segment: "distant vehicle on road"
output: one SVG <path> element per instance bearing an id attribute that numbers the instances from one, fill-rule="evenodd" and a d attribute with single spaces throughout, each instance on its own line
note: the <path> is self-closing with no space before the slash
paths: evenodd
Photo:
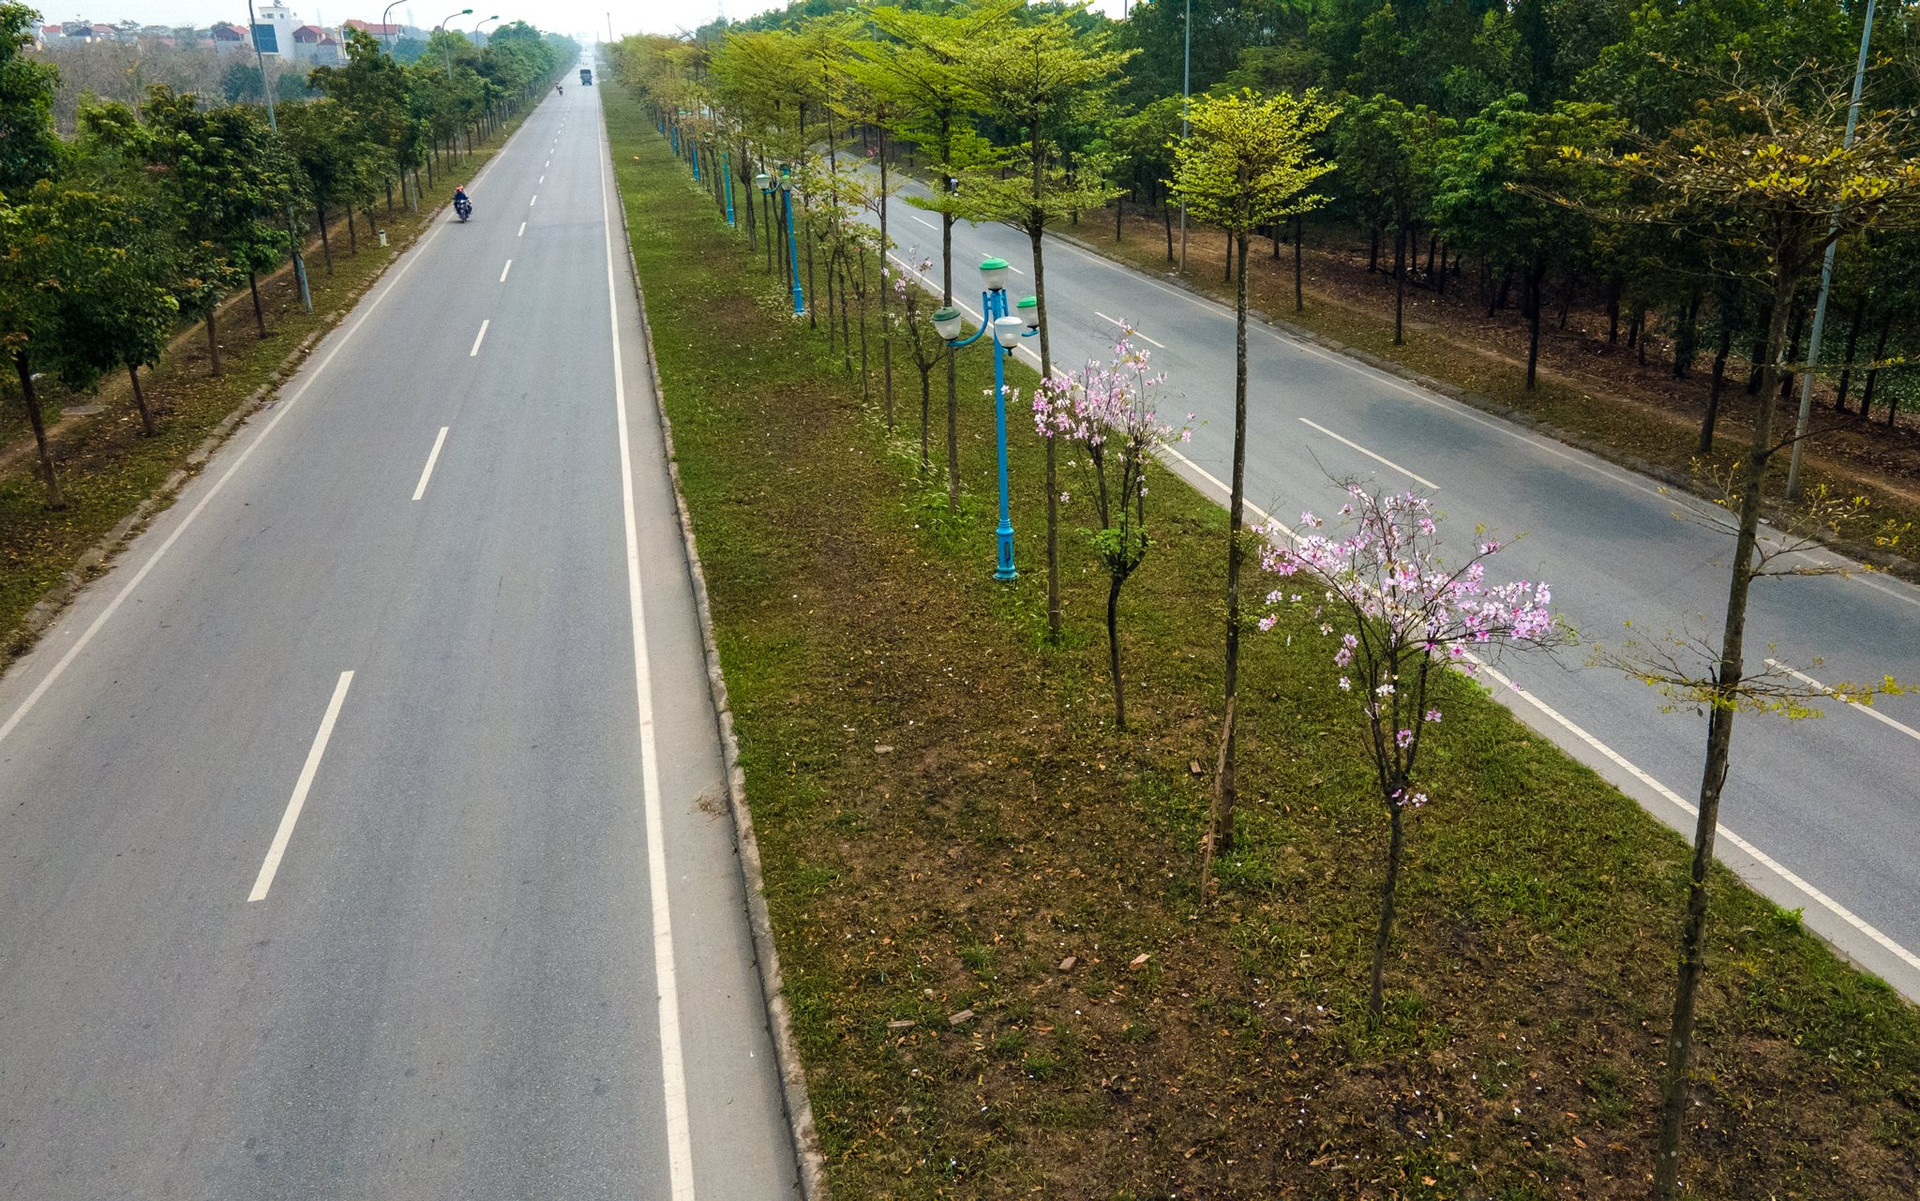
<path id="1" fill-rule="evenodd" d="M 592 75 L 592 70 L 589 68 L 581 68 L 579 72 L 580 83 L 584 86 L 591 86 L 593 82 Z"/>

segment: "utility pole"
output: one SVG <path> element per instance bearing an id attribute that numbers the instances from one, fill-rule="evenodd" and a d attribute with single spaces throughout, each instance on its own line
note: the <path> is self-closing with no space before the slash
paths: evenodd
<path id="1" fill-rule="evenodd" d="M 1186 0 L 1185 25 L 1184 31 L 1182 141 L 1188 138 L 1188 112 L 1190 105 L 1191 23 L 1192 0 Z M 1183 201 L 1180 213 L 1180 246 L 1179 269 L 1183 274 L 1186 267 L 1187 235 L 1187 208 Z"/>
<path id="2" fill-rule="evenodd" d="M 294 211 L 290 202 L 285 214 L 294 271 L 303 307 L 306 313 L 311 314 L 313 310 L 309 286 L 296 230 Z M 268 79 L 264 63 L 264 53 L 259 43 L 258 29 L 252 1 L 248 0 L 250 25 L 249 34 L 253 41 L 271 130 L 277 139 L 278 131 L 272 92 L 272 85 Z M 276 50 L 278 50 L 276 26 Z"/>
<path id="3" fill-rule="evenodd" d="M 1837 210 L 1824 253 L 1820 287 L 1810 336 L 1807 361 L 1801 374 L 1802 390 L 1785 494 L 1789 500 L 1798 500 L 1802 491 L 1799 476 L 1804 444 L 1810 423 L 1813 392 L 1837 248 L 1838 215 Z M 1875 0 L 1868 0 L 1843 144 L 1849 149 L 1854 142 L 1875 7 Z M 1773 403 L 1773 397 L 1762 397 L 1762 403 Z"/>

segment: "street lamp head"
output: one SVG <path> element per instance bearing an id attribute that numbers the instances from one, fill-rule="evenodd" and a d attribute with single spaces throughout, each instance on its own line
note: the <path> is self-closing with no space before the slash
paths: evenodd
<path id="1" fill-rule="evenodd" d="M 754 185 L 765 194 L 771 194 L 773 189 L 771 176 L 764 171 L 756 174 L 754 178 Z"/>
<path id="2" fill-rule="evenodd" d="M 1016 315 L 1021 318 L 1026 328 L 1032 330 L 1039 328 L 1040 312 L 1037 298 L 1033 296 L 1027 296 L 1020 299 L 1016 304 Z"/>
<path id="3" fill-rule="evenodd" d="M 790 193 L 792 186 L 792 182 L 791 177 L 788 172 L 783 169 L 779 182 L 780 190 L 784 193 Z"/>
<path id="4" fill-rule="evenodd" d="M 993 331 L 996 342 L 1004 349 L 1011 350 L 1015 348 L 1026 331 L 1026 323 L 1022 318 L 1014 316 L 1007 316 L 994 319 Z"/>
<path id="5" fill-rule="evenodd" d="M 1006 260 L 996 257 L 987 259 L 980 264 L 980 270 L 987 289 L 996 292 L 1004 290 L 1009 266 Z"/>
<path id="6" fill-rule="evenodd" d="M 931 320 L 937 334 L 945 341 L 954 341 L 962 331 L 962 315 L 960 309 L 950 306 L 938 309 L 931 314 Z"/>

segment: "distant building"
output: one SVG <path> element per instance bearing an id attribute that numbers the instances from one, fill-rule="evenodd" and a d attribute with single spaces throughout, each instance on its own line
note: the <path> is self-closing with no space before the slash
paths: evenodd
<path id="1" fill-rule="evenodd" d="M 408 36 L 408 28 L 399 24 L 388 24 L 372 23 L 357 19 L 348 19 L 343 23 L 345 27 L 361 31 L 377 38 L 396 38 Z"/>
<path id="2" fill-rule="evenodd" d="M 248 32 L 244 27 L 228 24 L 216 24 L 210 28 L 210 37 L 219 47 L 246 47 L 250 46 Z"/>
<path id="3" fill-rule="evenodd" d="M 291 57 L 299 62 L 317 65 L 337 65 L 343 61 L 340 39 L 321 27 L 313 25 L 302 25 L 292 32 Z"/>

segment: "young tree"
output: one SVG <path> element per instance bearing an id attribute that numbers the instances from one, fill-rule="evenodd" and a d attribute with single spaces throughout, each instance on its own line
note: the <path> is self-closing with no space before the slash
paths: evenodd
<path id="1" fill-rule="evenodd" d="M 1225 599 L 1225 703 L 1231 707 L 1237 695 L 1241 622 L 1240 574 L 1243 560 L 1244 490 L 1248 388 L 1246 259 L 1249 239 L 1258 228 L 1310 209 L 1324 199 L 1307 190 L 1334 167 L 1316 157 L 1311 140 L 1328 127 L 1338 110 L 1312 90 L 1302 95 L 1261 97 L 1247 91 L 1208 98 L 1192 107 L 1189 138 L 1176 145 L 1172 191 L 1197 219 L 1222 227 L 1234 237 L 1237 258 L 1234 445 L 1231 472 Z M 1221 762 L 1220 804 L 1214 829 L 1208 831 L 1209 848 L 1225 849 L 1233 844 L 1236 733 L 1228 722 Z"/>
<path id="2" fill-rule="evenodd" d="M 1707 740 L 1658 1130 L 1654 1195 L 1660 1201 L 1676 1196 L 1693 1045 L 1696 998 L 1704 968 L 1709 870 L 1713 860 L 1719 806 L 1730 762 L 1734 719 L 1740 711 L 1795 711 L 1795 689 L 1766 674 L 1749 674 L 1745 661 L 1745 621 L 1752 582 L 1766 575 L 1775 555 L 1759 537 L 1767 471 L 1774 456 L 1794 441 L 1774 436 L 1778 378 L 1791 367 L 1786 328 L 1794 294 L 1831 239 L 1864 229 L 1920 229 L 1920 163 L 1911 156 L 1919 130 L 1910 113 L 1863 112 L 1851 146 L 1844 139 L 1847 93 L 1836 89 L 1803 100 L 1805 80 L 1752 85 L 1736 79 L 1695 117 L 1652 148 L 1600 159 L 1656 199 L 1630 214 L 1645 222 L 1676 226 L 1692 237 L 1733 249 L 1761 266 L 1758 283 L 1770 301 L 1767 347 L 1750 445 L 1728 481 L 1726 504 L 1738 514 L 1725 614 L 1717 646 L 1702 640 L 1706 664 L 1628 655 L 1622 666 L 1707 715 Z M 1789 560 L 1777 574 L 1804 574 L 1805 565 Z M 1817 505 L 1803 520 L 1819 524 L 1826 516 Z M 1848 688 L 1849 698 L 1871 696 L 1871 689 Z"/>
<path id="3" fill-rule="evenodd" d="M 1082 493 L 1098 524 L 1084 532 L 1109 576 L 1106 621 L 1117 730 L 1126 730 L 1126 709 L 1117 627 L 1118 603 L 1123 586 L 1142 563 L 1151 545 L 1146 522 L 1147 470 L 1156 450 L 1165 442 L 1190 440 L 1191 430 L 1161 420 L 1149 397 L 1166 378 L 1149 370 L 1149 352 L 1132 344 L 1130 333 L 1115 346 L 1111 362 L 1105 367 L 1090 365 L 1077 374 L 1047 377 L 1037 388 L 1033 404 L 1037 431 L 1051 441 L 1065 438 L 1079 449 L 1085 488 Z"/>
<path id="4" fill-rule="evenodd" d="M 923 474 L 930 469 L 929 438 L 931 395 L 931 374 L 943 359 L 951 356 L 952 350 L 933 327 L 930 313 L 926 312 L 923 295 L 904 270 L 888 267 L 882 270 L 882 280 L 894 294 L 899 306 L 898 313 L 889 312 L 888 318 L 903 328 L 907 347 L 919 374 L 921 395 L 920 420 L 920 469 Z M 932 259 L 921 259 L 912 270 L 922 276 L 933 267 Z M 957 455 L 954 427 L 949 423 L 949 459 Z"/>
<path id="5" fill-rule="evenodd" d="M 1367 726 L 1366 740 L 1376 786 L 1390 821 L 1389 846 L 1370 974 L 1369 1016 L 1377 1026 L 1383 1014 L 1384 965 L 1392 931 L 1407 812 L 1428 802 L 1417 778 L 1425 732 L 1443 716 L 1429 701 L 1433 669 L 1443 664 L 1474 672 L 1477 653 L 1549 645 L 1556 636 L 1549 585 L 1522 580 L 1494 586 L 1485 580 L 1485 561 L 1502 549 L 1499 542 L 1477 536 L 1475 550 L 1457 563 L 1446 562 L 1431 501 L 1411 493 L 1370 492 L 1351 482 L 1340 515 L 1350 520 L 1351 532 L 1337 539 L 1313 532 L 1325 523 L 1310 512 L 1302 514 L 1300 536 L 1275 528 L 1262 565 L 1280 578 L 1267 603 L 1310 606 L 1324 636 L 1340 635 L 1332 660 L 1344 673 L 1338 681 L 1343 692 L 1358 689 Z M 1279 618 L 1269 613 L 1260 626 L 1270 630 Z"/>
<path id="6" fill-rule="evenodd" d="M 936 184 L 932 198 L 909 198 L 909 204 L 941 215 L 941 305 L 953 305 L 952 225 L 959 210 L 955 188 L 958 177 L 986 155 L 987 145 L 972 126 L 977 98 L 958 66 L 967 46 L 992 31 L 1023 7 L 1023 0 L 992 0 L 975 9 L 940 14 L 881 5 L 866 14 L 883 37 L 874 41 L 857 43 L 854 51 L 892 74 L 900 137 L 916 144 L 929 158 Z M 957 359 L 946 357 L 948 446 L 957 447 Z M 959 508 L 959 479 L 956 452 L 947 463 L 948 500 L 950 512 Z"/>
<path id="7" fill-rule="evenodd" d="M 1045 287 L 1044 235 L 1049 225 L 1082 210 L 1101 207 L 1117 192 L 1089 173 L 1071 179 L 1060 165 L 1057 139 L 1062 126 L 1088 119 L 1100 104 L 1104 91 L 1133 52 L 1110 50 L 1105 32 L 1088 33 L 1072 28 L 1069 9 L 973 43 L 961 57 L 960 74 L 983 100 L 988 115 L 1021 138 L 1016 145 L 966 174 L 963 205 L 969 217 L 1008 221 L 1028 234 L 1032 256 L 1042 380 L 1052 379 L 1050 328 Z M 1049 637 L 1057 642 L 1061 635 L 1057 524 L 1058 488 L 1055 444 L 1049 439 L 1046 448 L 1046 542 Z"/>

